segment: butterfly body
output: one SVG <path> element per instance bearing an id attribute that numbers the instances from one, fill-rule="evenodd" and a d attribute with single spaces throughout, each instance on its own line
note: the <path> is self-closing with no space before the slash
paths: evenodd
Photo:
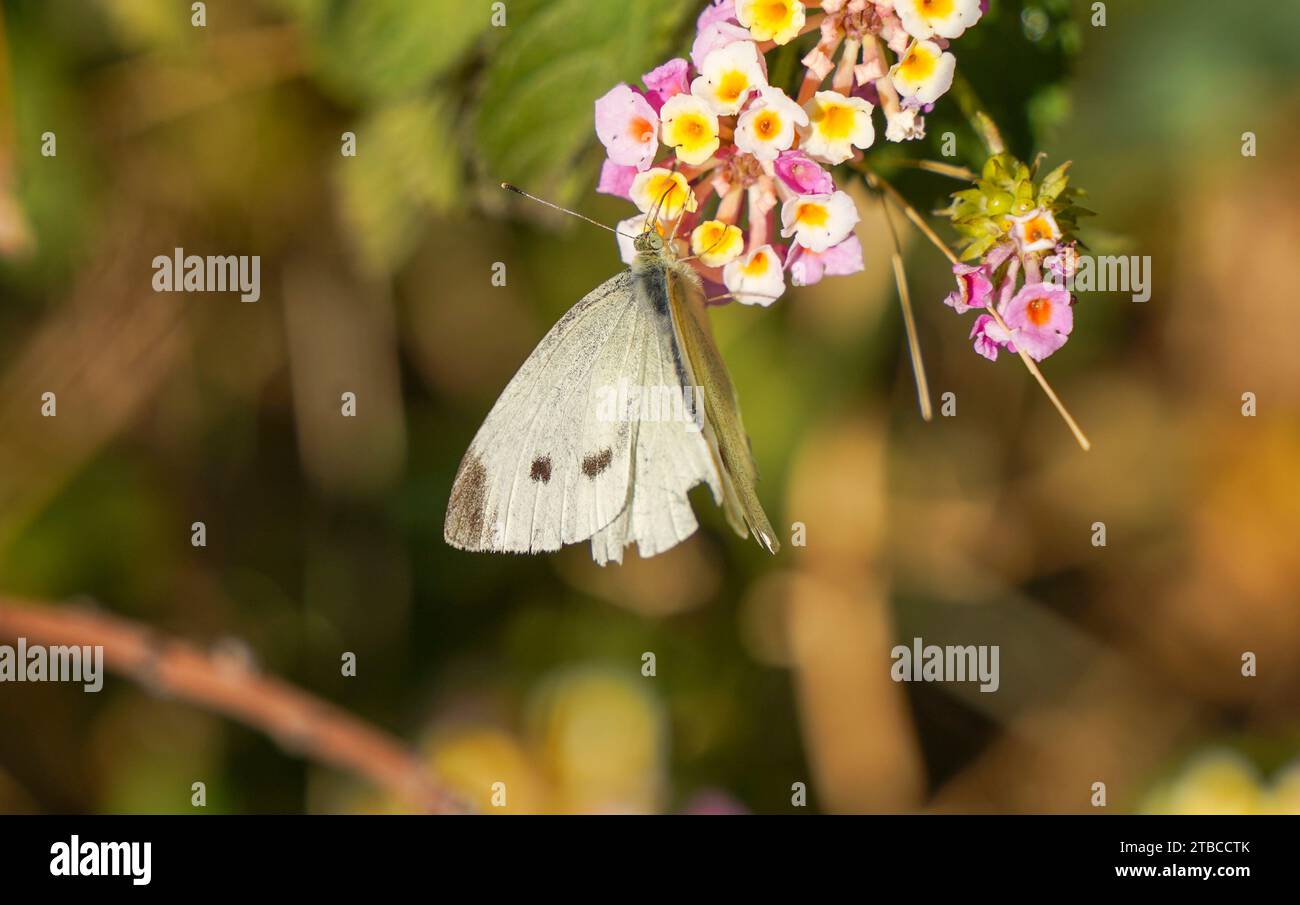
<path id="1" fill-rule="evenodd" d="M 593 290 L 559 320 L 509 383 L 466 452 L 454 482 L 444 530 L 446 542 L 463 550 L 540 553 L 588 540 L 597 563 L 621 562 L 624 548 L 635 542 L 642 557 L 660 553 L 690 536 L 698 526 L 687 496 L 690 488 L 705 482 L 739 534 L 752 532 L 771 553 L 780 547 L 754 492 L 755 471 L 733 390 L 709 330 L 702 288 L 694 272 L 665 249 L 659 235 L 651 233 L 636 238 L 637 254 L 630 268 Z"/>

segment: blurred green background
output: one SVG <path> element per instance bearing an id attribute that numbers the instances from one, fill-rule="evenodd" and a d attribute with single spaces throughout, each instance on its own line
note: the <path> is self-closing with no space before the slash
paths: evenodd
<path id="1" fill-rule="evenodd" d="M 263 668 L 410 742 L 449 785 L 486 811 L 491 782 L 508 782 L 508 811 L 791 812 L 792 783 L 807 783 L 809 811 L 1089 811 L 1093 783 L 1106 782 L 1110 810 L 1300 811 L 1300 699 L 1300 361 L 1291 267 L 1299 241 L 1297 4 L 1114 0 L 1097 28 L 1090 3 L 1002 0 L 954 46 L 959 69 L 1020 156 L 1070 160 L 1096 211 L 1083 236 L 1098 251 L 1152 256 L 1153 298 L 1141 306 L 1116 293 L 1083 296 L 1072 341 L 1043 367 L 1095 444 L 1083 454 L 1014 357 L 991 364 L 969 350 L 968 323 L 940 304 L 952 281 L 943 257 L 909 231 L 907 263 L 933 392 L 957 394 L 957 416 L 918 419 L 878 202 L 857 184 L 867 272 L 791 291 L 769 310 L 728 305 L 712 312 L 764 478 L 759 492 L 781 533 L 802 521 L 808 541 L 773 558 L 731 534 L 705 494 L 695 496 L 702 531 L 667 555 L 599 570 L 583 545 L 547 557 L 479 556 L 447 549 L 440 532 L 452 475 L 479 422 L 528 351 L 571 303 L 622 265 L 605 233 L 502 196 L 502 178 L 615 223 L 631 206 L 593 192 L 602 151 L 591 133 L 592 99 L 688 47 L 698 4 L 684 0 L 509 0 L 503 29 L 480 0 L 220 0 L 196 29 L 182 0 L 5 0 L 0 43 L 0 592 L 60 604 L 75 598 L 204 646 L 239 645 Z M 0 685 L 0 811 L 189 812 L 192 781 L 207 783 L 209 812 L 395 811 L 382 791 L 292 755 L 258 732 L 112 676 L 98 696 L 57 685 Z M 1001 644 L 1001 691 L 890 682 L 888 649 L 919 634 L 929 643 Z M 154 294 L 150 261 L 180 245 L 189 253 L 261 255 L 263 298 Z M 957 183 L 891 165 L 899 156 L 938 158 L 942 132 L 957 134 L 960 163 L 980 165 L 980 147 L 951 94 L 934 110 L 925 141 L 869 153 L 921 211 L 938 208 Z M 343 391 L 358 394 L 358 417 L 338 417 Z M 44 391 L 58 393 L 58 418 L 39 417 Z M 340 676 L 340 652 L 358 654 L 358 677 Z M 1240 676 L 1242 652 L 1258 654 L 1259 676 Z M 1242 393 L 1256 393 L 1259 416 L 1241 417 Z M 188 543 L 196 520 L 207 523 L 207 548 Z M 56 133 L 57 157 L 40 155 L 43 133 Z M 1257 134 L 1258 157 L 1241 155 L 1245 131 Z M 339 154 L 346 131 L 356 133 L 357 157 Z M 657 654 L 657 676 L 640 674 L 645 651 Z M 508 285 L 492 286 L 493 263 L 506 263 Z M 1108 546 L 1091 545 L 1096 521 L 1106 522 Z"/>

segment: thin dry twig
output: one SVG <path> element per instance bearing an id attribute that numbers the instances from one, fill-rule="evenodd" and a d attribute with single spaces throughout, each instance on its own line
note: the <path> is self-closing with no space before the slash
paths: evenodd
<path id="1" fill-rule="evenodd" d="M 362 720 L 275 677 L 264 675 L 237 658 L 207 653 L 186 642 L 160 637 L 144 626 L 93 609 L 0 597 L 0 638 L 24 638 L 44 645 L 103 645 L 105 665 L 149 688 L 229 717 L 268 734 L 285 749 L 369 780 L 414 809 L 429 813 L 465 813 L 468 809 L 454 794 L 439 785 L 431 773 L 404 744 Z"/>
<path id="2" fill-rule="evenodd" d="M 978 174 L 966 167 L 923 159 L 914 160 L 905 158 L 896 161 L 897 165 L 910 167 L 945 176 L 962 181 L 974 182 L 979 178 Z"/>
<path id="3" fill-rule="evenodd" d="M 893 270 L 903 316 L 920 410 L 923 420 L 931 421 L 933 416 L 927 378 L 921 352 L 902 254 L 902 247 L 889 210 L 889 204 L 882 193 L 879 197 L 894 249 L 891 258 Z"/>

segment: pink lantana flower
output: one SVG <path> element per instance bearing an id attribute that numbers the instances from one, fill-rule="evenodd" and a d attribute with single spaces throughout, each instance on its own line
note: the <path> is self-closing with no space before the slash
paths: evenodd
<path id="1" fill-rule="evenodd" d="M 697 31 L 701 31 L 712 24 L 722 22 L 736 22 L 736 15 L 735 0 L 712 0 L 699 15 L 696 24 Z"/>
<path id="2" fill-rule="evenodd" d="M 1050 281 L 1068 287 L 1075 277 L 1079 262 L 1079 256 L 1076 243 L 1072 241 L 1057 244 L 1053 255 L 1046 257 L 1043 262 L 1044 269 L 1048 272 Z"/>
<path id="3" fill-rule="evenodd" d="M 999 326 L 995 319 L 992 315 L 986 314 L 978 317 L 973 326 L 970 337 L 974 342 L 975 351 L 991 361 L 996 361 L 1000 348 L 1005 348 L 1013 354 L 1017 354 L 1009 334 Z"/>
<path id="4" fill-rule="evenodd" d="M 957 280 L 958 289 L 948 295 L 943 302 L 954 309 L 960 315 L 974 308 L 986 308 L 992 295 L 993 285 L 987 263 L 979 266 L 957 263 L 952 268 Z"/>
<path id="5" fill-rule="evenodd" d="M 788 150 L 781 153 L 773 164 L 776 174 L 787 187 L 797 194 L 828 194 L 836 190 L 831 175 L 801 150 Z"/>
<path id="6" fill-rule="evenodd" d="M 846 239 L 822 252 L 814 252 L 801 246 L 792 246 L 793 261 L 790 265 L 791 281 L 794 286 L 807 286 L 818 282 L 825 276 L 841 276 L 861 272 L 865 267 L 862 247 L 856 235 L 850 234 Z"/>
<path id="7" fill-rule="evenodd" d="M 1002 313 L 1016 344 L 1037 362 L 1045 359 L 1064 345 L 1073 327 L 1073 317 L 1070 292 L 1061 287 L 1039 282 L 1026 284 L 1007 304 Z"/>
<path id="8" fill-rule="evenodd" d="M 748 29 L 741 26 L 737 20 L 734 0 L 725 0 L 706 7 L 697 20 L 697 33 L 691 52 L 691 60 L 697 69 L 702 69 L 705 58 L 712 52 L 736 41 L 752 39 Z"/>
<path id="9" fill-rule="evenodd" d="M 642 80 L 647 89 L 646 97 L 657 113 L 665 102 L 675 95 L 688 92 L 690 88 L 688 75 L 689 65 L 685 59 L 674 58 L 642 76 Z"/>
<path id="10" fill-rule="evenodd" d="M 658 149 L 659 117 L 649 100 L 626 84 L 618 84 L 595 102 L 595 124 L 598 137 L 607 150 L 609 159 L 619 165 L 636 167 L 639 171 L 649 168 Z"/>

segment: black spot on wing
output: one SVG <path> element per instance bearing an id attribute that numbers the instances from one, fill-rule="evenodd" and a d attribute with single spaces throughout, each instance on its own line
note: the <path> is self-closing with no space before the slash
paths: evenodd
<path id="1" fill-rule="evenodd" d="M 583 473 L 590 479 L 594 479 L 608 468 L 612 460 L 612 451 L 609 447 L 598 453 L 586 456 L 583 461 L 582 466 Z"/>
<path id="2" fill-rule="evenodd" d="M 539 456 L 533 460 L 530 472 L 530 477 L 534 482 L 539 481 L 544 484 L 549 482 L 552 471 L 551 460 L 549 456 Z"/>

